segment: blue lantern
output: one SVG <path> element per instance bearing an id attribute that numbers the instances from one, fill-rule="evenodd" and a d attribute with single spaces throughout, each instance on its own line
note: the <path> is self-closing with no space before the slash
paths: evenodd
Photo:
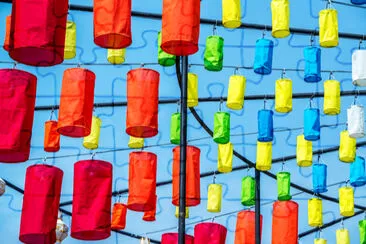
<path id="1" fill-rule="evenodd" d="M 314 141 L 319 140 L 320 136 L 320 114 L 319 109 L 313 108 L 309 108 L 304 110 L 304 138 L 309 141 Z"/>
<path id="2" fill-rule="evenodd" d="M 327 192 L 327 165 L 318 163 L 317 164 L 313 164 L 313 169 L 312 167 L 313 173 L 312 171 L 313 176 L 312 181 L 313 179 L 313 192 L 318 194 L 321 193 Z"/>
<path id="3" fill-rule="evenodd" d="M 366 184 L 365 167 L 365 161 L 363 157 L 356 156 L 355 160 L 350 166 L 350 183 L 353 187 L 357 187 L 362 186 Z"/>
<path id="4" fill-rule="evenodd" d="M 258 111 L 258 141 L 262 142 L 266 142 L 273 141 L 273 111 L 271 110 L 263 109 Z"/>
<path id="5" fill-rule="evenodd" d="M 351 0 L 351 4 L 352 3 L 357 5 L 366 4 L 366 0 Z"/>
<path id="6" fill-rule="evenodd" d="M 267 75 L 265 74 L 270 74 L 272 70 L 273 47 L 274 46 L 273 41 L 266 39 L 263 38 L 258 40 L 257 39 L 255 51 L 254 72 L 258 74 Z"/>
<path id="7" fill-rule="evenodd" d="M 304 80 L 307 82 L 318 82 L 322 80 L 321 75 L 321 49 L 317 47 L 311 46 L 304 48 L 305 68 L 305 73 Z"/>

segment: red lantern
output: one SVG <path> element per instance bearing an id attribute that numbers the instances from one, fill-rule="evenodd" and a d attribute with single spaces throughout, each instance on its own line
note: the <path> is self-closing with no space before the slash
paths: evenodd
<path id="1" fill-rule="evenodd" d="M 45 122 L 45 126 L 44 143 L 44 151 L 49 152 L 55 152 L 59 151 L 60 147 L 60 135 L 57 131 L 57 121 L 50 120 Z"/>
<path id="2" fill-rule="evenodd" d="M 126 225 L 126 221 L 127 207 L 125 204 L 119 203 L 115 203 L 113 207 L 112 216 L 111 229 L 114 230 L 120 230 L 124 229 Z"/>
<path id="3" fill-rule="evenodd" d="M 203 244 L 207 243 L 218 244 L 225 244 L 227 232 L 227 229 L 223 226 L 219 224 L 213 223 L 200 223 L 202 224 L 197 224 L 194 229 L 194 243 L 197 244 Z"/>
<path id="4" fill-rule="evenodd" d="M 9 53 L 12 58 L 17 61 L 28 65 L 41 66 L 52 66 L 63 62 L 64 58 L 64 51 L 68 5 L 68 0 L 40 0 L 36 1 L 26 0 L 14 0 L 12 6 L 12 15 L 10 37 L 10 48 Z"/>
<path id="5" fill-rule="evenodd" d="M 200 204 L 200 149 L 196 147 L 192 146 L 187 146 L 186 151 L 186 206 L 188 207 L 195 206 Z M 173 176 L 172 184 L 173 190 L 173 197 L 172 202 L 174 206 L 179 206 L 179 186 L 180 164 L 180 147 L 178 146 L 173 149 Z"/>
<path id="6" fill-rule="evenodd" d="M 54 244 L 56 241 L 56 227 L 62 183 L 63 171 L 53 166 L 47 165 L 34 165 L 28 167 L 26 172 L 24 193 L 22 210 L 21 215 L 21 219 L 19 240 L 24 243 L 31 244 Z"/>
<path id="7" fill-rule="evenodd" d="M 131 152 L 129 156 L 129 190 L 128 203 L 127 205 L 130 210 L 138 211 L 141 212 L 150 211 L 154 209 L 156 205 L 156 183 L 157 161 L 157 157 L 154 153 L 141 151 L 139 152 Z"/>
<path id="8" fill-rule="evenodd" d="M 109 162 L 98 160 L 83 160 L 74 164 L 74 178 L 73 201 L 72 215 L 71 236 L 76 239 L 83 240 L 101 240 L 109 237 L 111 229 L 111 207 L 112 185 L 112 166 Z"/>
<path id="9" fill-rule="evenodd" d="M 128 72 L 127 77 L 127 108 L 126 131 L 128 135 L 141 138 L 154 137 L 158 132 L 158 95 L 160 74 L 152 69 L 138 68 Z"/>
<path id="10" fill-rule="evenodd" d="M 163 3 L 162 26 L 162 37 L 161 48 L 166 52 L 178 56 L 187 56 L 196 53 L 198 50 L 198 43 L 200 28 L 200 0 L 164 0 Z"/>
<path id="11" fill-rule="evenodd" d="M 4 43 L 3 48 L 7 51 L 9 51 L 10 45 L 10 33 L 11 19 L 11 15 L 10 15 L 6 17 L 6 29 Z"/>
<path id="12" fill-rule="evenodd" d="M 99 46 L 104 48 L 119 49 L 128 47 L 132 43 L 131 28 L 131 0 L 94 0 L 94 40 L 95 44 Z"/>
<path id="13" fill-rule="evenodd" d="M 235 244 L 255 244 L 255 212 L 249 210 L 245 210 L 238 213 L 237 218 L 235 234 Z M 261 214 L 260 219 L 260 232 L 262 236 L 262 226 L 263 218 Z"/>
<path id="14" fill-rule="evenodd" d="M 166 233 L 162 235 L 161 244 L 178 244 L 178 233 Z M 194 237 L 190 235 L 185 234 L 185 244 L 194 244 Z"/>
<path id="15" fill-rule="evenodd" d="M 2 124 L 0 128 L 0 133 L 1 137 L 0 144 L 0 162 L 14 163 L 27 161 L 29 157 L 35 104 L 36 95 L 37 77 L 27 72 L 15 69 L 0 69 L 0 116 L 2 119 Z"/>
<path id="16" fill-rule="evenodd" d="M 144 212 L 143 218 L 142 218 L 144 221 L 151 222 L 156 220 L 156 200 L 155 201 L 154 209 L 149 211 Z M 155 198 L 155 199 L 157 199 L 156 195 Z"/>
<path id="17" fill-rule="evenodd" d="M 272 231 L 272 244 L 281 244 L 285 243 L 290 244 L 298 244 L 298 203 L 291 201 L 277 201 L 273 204 Z"/>
<path id="18" fill-rule="evenodd" d="M 64 71 L 61 94 L 60 103 L 58 125 L 58 132 L 63 135 L 73 137 L 84 137 L 89 135 L 91 131 L 92 118 L 94 98 L 95 74 L 89 70 L 81 68 L 72 68 Z"/>

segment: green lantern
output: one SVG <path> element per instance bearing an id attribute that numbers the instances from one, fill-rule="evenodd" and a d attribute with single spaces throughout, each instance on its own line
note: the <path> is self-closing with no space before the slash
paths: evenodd
<path id="1" fill-rule="evenodd" d="M 213 139 L 216 143 L 221 144 L 225 144 L 229 142 L 230 140 L 230 114 L 226 112 L 216 112 L 214 116 L 214 126 Z"/>
<path id="2" fill-rule="evenodd" d="M 179 145 L 180 143 L 180 113 L 177 112 L 177 113 L 172 114 L 171 118 L 170 133 L 170 142 L 173 144 Z"/>
<path id="3" fill-rule="evenodd" d="M 277 174 L 277 182 L 278 196 L 278 200 L 282 201 L 286 201 L 291 199 L 292 198 L 290 192 L 290 185 L 291 181 L 290 180 L 291 174 L 288 172 L 280 172 L 278 173 Z"/>
<path id="4" fill-rule="evenodd" d="M 206 38 L 206 46 L 204 54 L 204 68 L 210 71 L 221 71 L 223 66 L 223 52 L 224 40 L 221 36 L 213 35 Z"/>
<path id="5" fill-rule="evenodd" d="M 241 200 L 242 205 L 247 206 L 251 206 L 255 205 L 255 191 L 256 183 L 254 178 L 249 176 L 247 176 L 242 179 L 242 183 Z"/>
<path id="6" fill-rule="evenodd" d="M 174 56 L 176 55 L 169 54 L 163 51 L 160 46 L 161 46 L 161 41 L 162 39 L 161 32 L 158 32 L 158 63 L 163 66 L 171 66 L 175 64 L 176 57 Z"/>
<path id="7" fill-rule="evenodd" d="M 363 220 L 360 220 L 359 223 L 360 241 L 360 244 L 366 244 L 366 219 Z"/>

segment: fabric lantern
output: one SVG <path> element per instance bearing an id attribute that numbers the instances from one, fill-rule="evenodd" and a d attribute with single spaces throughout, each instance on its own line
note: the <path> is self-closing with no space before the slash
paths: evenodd
<path id="1" fill-rule="evenodd" d="M 280 201 L 286 201 L 292 199 L 291 192 L 290 194 L 290 189 L 291 179 L 290 181 L 291 174 L 288 172 L 280 172 L 276 174 L 277 180 L 278 199 Z"/>
<path id="2" fill-rule="evenodd" d="M 165 52 L 161 49 L 161 32 L 158 32 L 158 63 L 161 65 L 166 67 L 174 65 L 176 61 L 176 56 L 171 54 L 169 54 Z"/>
<path id="3" fill-rule="evenodd" d="M 127 206 L 130 210 L 142 212 L 149 211 L 153 210 L 156 206 L 156 184 L 157 162 L 157 157 L 155 153 L 140 151 L 142 152 L 131 152 L 129 155 L 129 193 Z"/>
<path id="4" fill-rule="evenodd" d="M 256 169 L 262 171 L 266 171 L 271 169 L 272 163 L 272 142 L 263 142 L 257 141 L 256 161 Z"/>
<path id="5" fill-rule="evenodd" d="M 357 223 L 359 224 L 360 240 L 360 244 L 366 244 L 366 219 L 362 220 L 361 220 Z"/>
<path id="6" fill-rule="evenodd" d="M 223 66 L 223 60 L 224 54 L 223 52 L 224 40 L 221 36 L 213 35 L 206 38 L 206 46 L 204 54 L 204 66 L 206 70 L 211 71 L 221 71 Z"/>
<path id="7" fill-rule="evenodd" d="M 350 240 L 349 231 L 346 229 L 343 228 L 341 229 L 336 230 L 336 244 L 350 244 Z"/>
<path id="8" fill-rule="evenodd" d="M 224 27 L 229 28 L 237 28 L 241 26 L 241 5 L 240 0 L 222 0 L 222 22 Z"/>
<path id="9" fill-rule="evenodd" d="M 60 211 L 59 212 L 58 217 L 56 225 L 56 244 L 61 244 L 62 241 L 68 236 L 69 228 L 65 223 L 62 218 L 62 215 Z"/>
<path id="10" fill-rule="evenodd" d="M 24 243 L 35 244 L 43 243 L 46 244 L 54 244 L 56 241 L 56 227 L 58 215 L 58 211 L 61 192 L 61 188 L 63 175 L 63 171 L 56 167 L 44 164 L 42 165 L 37 165 L 29 166 L 26 171 L 24 194 L 21 216 L 19 240 Z"/>
<path id="11" fill-rule="evenodd" d="M 125 48 L 120 48 L 122 49 L 108 49 L 107 52 L 107 59 L 109 63 L 114 64 L 121 64 L 125 62 L 126 50 Z"/>
<path id="12" fill-rule="evenodd" d="M 334 47 L 338 46 L 338 19 L 337 14 L 338 14 L 336 9 L 328 8 L 324 9 L 319 12 L 319 38 L 320 46 L 325 47 Z"/>
<path id="13" fill-rule="evenodd" d="M 357 156 L 352 164 L 350 164 L 350 184 L 354 187 L 364 186 L 366 184 L 365 167 L 365 161 L 363 157 L 361 157 Z"/>
<path id="14" fill-rule="evenodd" d="M 57 131 L 57 121 L 51 120 L 47 121 L 46 121 L 44 125 L 44 151 L 49 152 L 55 152 L 59 151 L 60 147 L 60 135 Z"/>
<path id="15" fill-rule="evenodd" d="M 273 0 L 271 1 L 272 23 L 272 36 L 276 38 L 283 38 L 287 37 L 290 33 L 289 27 L 290 17 L 290 13 L 289 0 Z"/>
<path id="16" fill-rule="evenodd" d="M 179 218 L 179 208 L 177 205 L 175 208 L 175 217 L 178 218 Z M 185 218 L 189 218 L 189 209 L 187 206 L 185 209 Z"/>
<path id="17" fill-rule="evenodd" d="M 142 237 L 140 240 L 140 244 L 150 244 L 150 239 L 149 239 L 146 237 Z"/>
<path id="18" fill-rule="evenodd" d="M 275 91 L 275 111 L 279 112 L 280 113 L 287 113 L 292 111 L 292 80 L 288 78 L 283 78 L 276 80 Z"/>
<path id="19" fill-rule="evenodd" d="M 194 243 L 197 244 L 211 243 L 220 244 L 225 244 L 226 240 L 227 230 L 225 226 L 215 223 L 201 223 L 194 226 Z"/>
<path id="20" fill-rule="evenodd" d="M 366 50 L 364 50 L 358 49 L 360 50 L 355 50 L 352 55 L 352 76 L 353 84 L 359 86 L 366 86 L 366 71 L 364 67 L 365 67 L 366 63 Z"/>
<path id="21" fill-rule="evenodd" d="M 164 52 L 178 56 L 187 56 L 196 53 L 198 50 L 198 43 L 200 28 L 200 0 L 194 0 L 182 1 L 178 0 L 163 0 L 162 23 L 162 42 L 161 47 Z"/>
<path id="22" fill-rule="evenodd" d="M 108 162 L 100 160 L 82 160 L 74 164 L 74 180 L 72 214 L 71 237 L 81 240 L 100 240 L 108 238 L 110 236 L 111 226 L 111 208 L 112 186 L 112 164 Z"/>
<path id="23" fill-rule="evenodd" d="M 360 138 L 364 137 L 365 133 L 364 132 L 364 110 L 363 106 L 359 105 L 351 105 L 351 107 L 347 109 L 347 124 L 349 136 L 353 138 Z"/>
<path id="24" fill-rule="evenodd" d="M 312 227 L 320 227 L 323 225 L 322 208 L 322 200 L 318 198 L 312 198 L 308 200 L 308 225 Z"/>
<path id="25" fill-rule="evenodd" d="M 272 221 L 272 244 L 278 244 L 289 243 L 293 244 L 297 243 L 298 239 L 298 204 L 293 201 L 277 201 L 273 204 Z"/>
<path id="26" fill-rule="evenodd" d="M 231 76 L 230 76 L 228 88 L 228 93 L 226 105 L 229 108 L 235 110 L 240 110 L 243 108 L 244 102 L 244 98 L 246 83 L 246 79 L 244 76 L 238 75 L 233 75 Z"/>
<path id="27" fill-rule="evenodd" d="M 231 142 L 224 144 L 218 144 L 218 162 L 217 167 L 219 172 L 222 173 L 228 173 L 232 171 L 233 153 L 233 146 Z"/>
<path id="28" fill-rule="evenodd" d="M 273 48 L 274 46 L 273 41 L 263 38 L 262 39 L 258 39 L 256 42 L 255 53 L 255 57 L 254 64 L 253 68 L 255 73 L 263 75 L 271 74 L 272 70 Z"/>
<path id="29" fill-rule="evenodd" d="M 317 47 L 311 46 L 304 48 L 305 69 L 304 81 L 308 82 L 317 82 L 321 81 L 321 49 Z"/>
<path id="30" fill-rule="evenodd" d="M 323 104 L 324 114 L 331 115 L 336 115 L 340 113 L 341 107 L 340 89 L 340 85 L 339 81 L 335 80 L 328 80 L 324 82 L 324 97 Z"/>
<path id="31" fill-rule="evenodd" d="M 132 42 L 131 25 L 131 0 L 94 0 L 94 6 L 93 10 L 94 16 L 94 43 L 99 46 L 105 48 L 117 49 L 121 48 L 125 48 L 129 46 Z"/>
<path id="32" fill-rule="evenodd" d="M 76 23 L 68 20 L 66 26 L 65 46 L 64 53 L 64 58 L 67 59 L 71 59 L 75 57 L 76 55 Z"/>
<path id="33" fill-rule="evenodd" d="M 170 129 L 170 142 L 173 144 L 179 145 L 180 143 L 180 113 L 177 112 L 177 113 L 172 114 L 171 118 Z"/>
<path id="34" fill-rule="evenodd" d="M 245 211 L 240 211 L 237 216 L 236 228 L 235 233 L 235 240 L 234 244 L 255 244 L 255 212 L 248 210 L 243 210 Z M 262 227 L 263 217 L 264 216 L 260 215 L 260 235 L 262 235 Z"/>
<path id="35" fill-rule="evenodd" d="M 3 50 L 9 51 L 10 47 L 10 36 L 11 20 L 11 15 L 10 15 L 6 17 L 6 24 L 5 31 L 6 29 L 5 35 L 3 48 L 5 49 Z"/>
<path id="36" fill-rule="evenodd" d="M 354 161 L 356 156 L 356 139 L 349 136 L 349 134 L 347 130 L 344 130 L 340 132 L 340 137 L 339 156 L 339 160 L 343 162 L 350 163 Z"/>
<path id="37" fill-rule="evenodd" d="M 222 185 L 218 184 L 210 184 L 208 188 L 207 210 L 209 212 L 216 213 L 221 212 L 222 191 Z"/>
<path id="38" fill-rule="evenodd" d="M 0 69 L 0 116 L 2 118 L 2 124 L 0 128 L 1 139 L 0 142 L 0 162 L 13 163 L 27 161 L 29 157 L 34 113 L 36 95 L 37 77 L 27 72 L 15 69 Z"/>
<path id="39" fill-rule="evenodd" d="M 150 222 L 155 221 L 156 219 L 156 208 L 157 196 L 155 196 L 156 200 L 155 198 L 155 204 L 153 209 L 149 211 L 145 211 L 142 219 L 145 221 Z"/>
<path id="40" fill-rule="evenodd" d="M 5 181 L 1 178 L 0 179 L 0 196 L 1 196 L 5 193 L 6 185 Z"/>
<path id="41" fill-rule="evenodd" d="M 254 178 L 249 176 L 247 176 L 242 179 L 241 199 L 241 204 L 244 206 L 253 206 L 255 203 L 255 195 L 256 183 Z"/>
<path id="42" fill-rule="evenodd" d="M 143 68 L 137 68 L 139 69 L 130 70 L 127 74 L 127 108 L 126 129 L 126 133 L 135 137 L 146 138 L 155 136 L 158 132 L 158 100 L 159 84 L 160 74 L 155 70 Z"/>
<path id="43" fill-rule="evenodd" d="M 113 205 L 112 216 L 111 229 L 114 230 L 121 230 L 125 229 L 126 225 L 126 221 L 127 207 L 125 204 L 120 203 L 116 203 Z"/>
<path id="44" fill-rule="evenodd" d="M 314 164 L 313 165 L 312 171 L 313 177 L 312 176 L 313 187 L 313 192 L 317 194 L 323 193 L 328 191 L 327 188 L 327 165 L 318 163 Z"/>
<path id="45" fill-rule="evenodd" d="M 166 233 L 162 235 L 161 244 L 176 244 L 178 243 L 178 239 L 179 237 L 178 233 Z M 194 237 L 190 235 L 186 234 L 185 235 L 185 244 L 194 244 Z"/>
<path id="46" fill-rule="evenodd" d="M 187 98 L 187 106 L 190 107 L 194 107 L 198 105 L 198 78 L 197 74 L 192 73 L 188 73 L 188 79 Z"/>
<path id="47" fill-rule="evenodd" d="M 192 146 L 187 146 L 186 149 L 186 206 L 188 207 L 195 206 L 200 204 L 200 149 L 196 147 Z M 178 146 L 173 149 L 173 173 L 172 188 L 173 195 L 172 204 L 179 207 L 179 193 L 180 159 L 180 147 Z"/>
<path id="48" fill-rule="evenodd" d="M 353 216 L 354 214 L 354 191 L 352 187 L 344 186 L 346 187 L 343 187 L 339 188 L 339 204 L 340 214 L 345 217 Z"/>
<path id="49" fill-rule="evenodd" d="M 351 3 L 354 4 L 358 5 L 365 4 L 366 4 L 366 0 L 351 0 Z"/>
<path id="50" fill-rule="evenodd" d="M 72 137 L 83 137 L 88 136 L 91 132 L 92 118 L 94 98 L 95 74 L 91 71 L 83 68 L 71 68 L 65 70 L 63 75 L 58 122 L 58 127 L 57 131 L 62 135 Z"/>
<path id="51" fill-rule="evenodd" d="M 258 111 L 258 138 L 257 140 L 261 142 L 266 142 L 273 141 L 273 111 L 271 110 L 263 109 Z"/>
<path id="52" fill-rule="evenodd" d="M 101 119 L 95 116 L 93 116 L 92 119 L 92 123 L 91 130 L 90 134 L 83 139 L 83 146 L 87 149 L 93 150 L 98 148 L 100 133 L 101 126 L 102 122 Z"/>
<path id="53" fill-rule="evenodd" d="M 309 141 L 316 141 L 320 139 L 320 114 L 319 109 L 313 108 L 309 108 L 304 110 L 304 138 Z"/>
<path id="54" fill-rule="evenodd" d="M 221 144 L 225 144 L 229 142 L 230 140 L 230 114 L 226 112 L 216 112 L 214 116 L 214 126 L 213 139 L 216 143 Z"/>
<path id="55" fill-rule="evenodd" d="M 312 165 L 312 158 L 313 154 L 312 149 L 312 141 L 309 141 L 305 140 L 303 133 L 302 135 L 298 135 L 297 138 L 296 155 L 297 165 L 301 167 L 308 167 Z"/>
<path id="56" fill-rule="evenodd" d="M 143 148 L 144 146 L 144 138 L 140 138 L 131 136 L 129 138 L 128 147 L 131 148 L 136 149 Z"/>

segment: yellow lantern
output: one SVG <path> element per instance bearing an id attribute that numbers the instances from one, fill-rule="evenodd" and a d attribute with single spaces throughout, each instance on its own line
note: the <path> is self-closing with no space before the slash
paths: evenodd
<path id="1" fill-rule="evenodd" d="M 340 89 L 340 85 L 339 81 L 335 80 L 328 80 L 324 82 L 324 97 L 323 104 L 324 114 L 331 115 L 336 115 L 340 113 L 341 106 Z"/>
<path id="2" fill-rule="evenodd" d="M 144 138 L 140 138 L 131 136 L 129 138 L 128 147 L 131 148 L 136 149 L 143 148 L 144 146 Z"/>
<path id="3" fill-rule="evenodd" d="M 239 110 L 243 108 L 244 102 L 244 98 L 246 83 L 246 79 L 244 76 L 238 75 L 232 75 L 229 80 L 228 91 L 227 102 L 226 104 L 228 108 L 235 110 Z"/>
<path id="4" fill-rule="evenodd" d="M 125 62 L 125 58 L 126 50 L 125 48 L 121 49 L 108 49 L 107 54 L 107 59 L 109 63 L 114 64 L 121 64 Z"/>
<path id="5" fill-rule="evenodd" d="M 314 244 L 327 244 L 327 240 L 322 238 L 318 238 L 314 239 Z"/>
<path id="6" fill-rule="evenodd" d="M 218 184 L 210 184 L 208 188 L 208 194 L 207 207 L 207 211 L 210 212 L 216 213 L 221 212 L 221 208 L 222 190 L 222 185 Z"/>
<path id="7" fill-rule="evenodd" d="M 313 198 L 308 200 L 308 222 L 309 226 L 314 227 L 320 227 L 323 225 L 322 210 L 322 200 L 318 198 Z"/>
<path id="8" fill-rule="evenodd" d="M 336 243 L 339 244 L 350 244 L 350 240 L 349 231 L 347 229 L 344 228 L 336 230 Z"/>
<path id="9" fill-rule="evenodd" d="M 64 59 L 71 59 L 75 57 L 76 55 L 76 23 L 68 20 L 66 26 L 65 44 L 64 53 Z"/>
<path id="10" fill-rule="evenodd" d="M 325 47 L 333 47 L 338 46 L 338 23 L 337 10 L 329 8 L 325 9 L 324 9 L 319 12 L 319 38 L 320 46 Z"/>
<path id="11" fill-rule="evenodd" d="M 188 73 L 188 83 L 187 106 L 190 107 L 194 107 L 198 105 L 198 78 L 197 74 L 192 73 Z"/>
<path id="12" fill-rule="evenodd" d="M 218 171 L 222 173 L 228 173 L 232 171 L 233 151 L 233 146 L 231 142 L 224 144 L 218 144 L 218 163 L 217 168 L 218 166 Z"/>
<path id="13" fill-rule="evenodd" d="M 280 113 L 287 113 L 292 111 L 292 80 L 288 78 L 281 78 L 276 81 L 275 90 L 275 110 Z"/>
<path id="14" fill-rule="evenodd" d="M 346 186 L 344 187 L 339 188 L 339 204 L 340 214 L 345 217 L 353 216 L 354 214 L 354 191 L 352 187 Z"/>
<path id="15" fill-rule="evenodd" d="M 312 141 L 305 140 L 304 135 L 302 134 L 297 136 L 297 139 L 296 156 L 298 166 L 303 167 L 308 167 L 312 165 L 312 158 L 313 154 L 312 149 Z"/>
<path id="16" fill-rule="evenodd" d="M 241 24 L 241 7 L 240 0 L 222 0 L 222 22 L 224 27 L 229 28 L 236 28 L 240 26 Z"/>
<path id="17" fill-rule="evenodd" d="M 91 130 L 90 134 L 83 139 L 83 146 L 86 148 L 91 150 L 99 148 L 98 147 L 99 139 L 100 135 L 100 131 L 102 122 L 101 119 L 95 116 L 93 116 L 92 119 L 92 123 Z"/>
<path id="18" fill-rule="evenodd" d="M 340 137 L 339 156 L 339 160 L 343 162 L 350 163 L 354 162 L 356 155 L 356 139 L 349 136 L 348 130 L 344 130 L 340 132 Z"/>
<path id="19" fill-rule="evenodd" d="M 287 37 L 290 33 L 289 26 L 290 18 L 290 14 L 289 1 L 287 0 L 273 0 L 271 1 L 272 23 L 272 36 L 276 38 L 282 38 Z"/>
<path id="20" fill-rule="evenodd" d="M 185 218 L 189 218 L 189 209 L 187 206 L 185 209 Z M 178 218 L 179 218 L 179 207 L 176 207 L 175 210 L 175 217 Z"/>
<path id="21" fill-rule="evenodd" d="M 262 171 L 266 171 L 271 169 L 272 161 L 272 142 L 263 142 L 257 141 L 256 161 L 256 169 Z"/>

